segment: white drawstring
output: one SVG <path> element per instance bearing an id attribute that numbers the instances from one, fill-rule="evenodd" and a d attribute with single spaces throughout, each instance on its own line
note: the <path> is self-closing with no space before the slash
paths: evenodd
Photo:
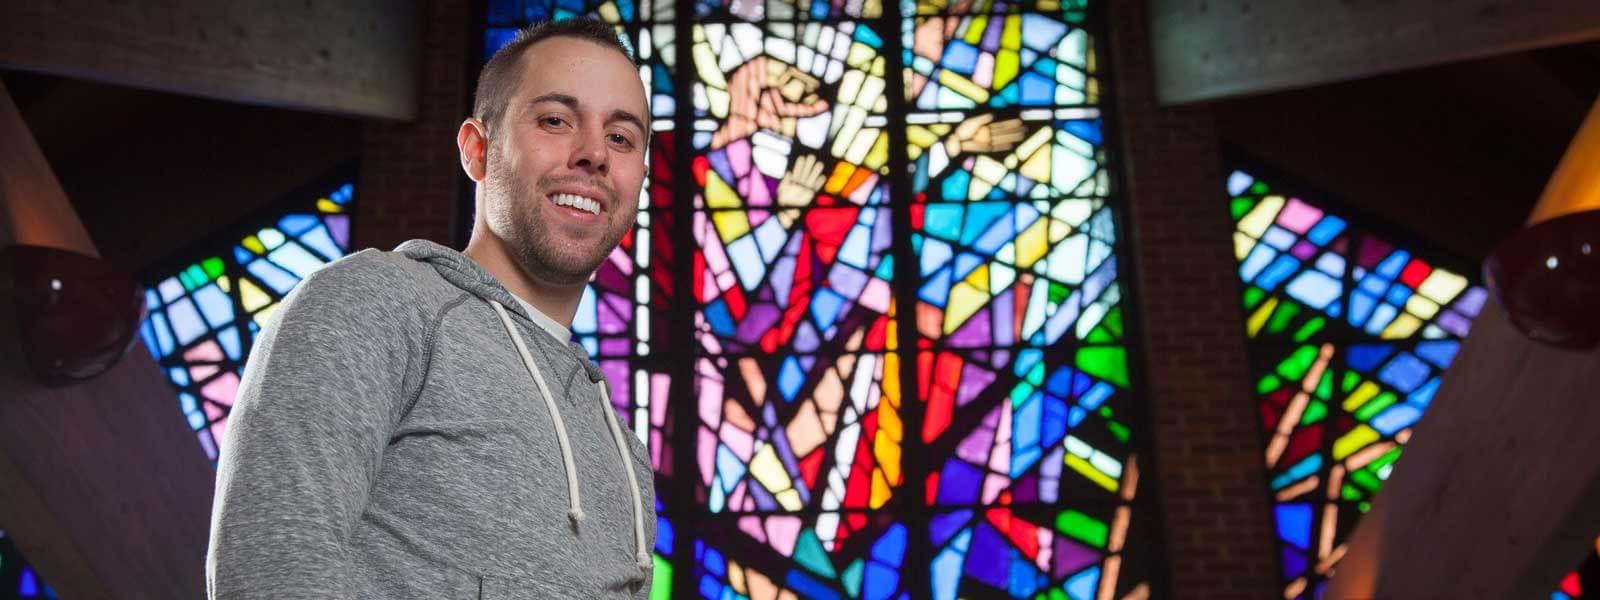
<path id="1" fill-rule="evenodd" d="M 506 311 L 500 303 L 491 301 L 507 333 L 511 338 L 519 353 L 525 367 L 533 377 L 543 397 L 556 431 L 566 474 L 570 508 L 569 516 L 575 527 L 583 520 L 584 514 L 581 508 L 576 470 L 564 422 L 540 371 Z M 647 573 L 653 565 L 646 543 L 645 526 L 642 501 L 634 465 L 621 428 L 611 408 L 608 387 L 602 382 L 598 382 L 603 402 L 602 410 L 607 420 L 614 443 L 620 455 L 629 486 L 632 507 L 636 548 L 636 564 L 642 573 Z"/>
<path id="2" fill-rule="evenodd" d="M 543 377 L 503 306 L 497 302 L 491 301 L 507 333 L 511 338 L 520 355 L 525 367 L 532 375 L 542 395 L 555 428 L 565 469 L 569 499 L 569 517 L 575 527 L 583 520 L 584 514 L 581 508 L 576 470 L 563 420 Z"/>
<path id="3" fill-rule="evenodd" d="M 607 419 L 614 441 L 623 461 L 624 469 L 627 473 L 633 512 L 634 530 L 636 541 L 636 563 L 641 572 L 647 572 L 653 565 L 646 543 L 645 527 L 642 503 L 634 465 L 621 428 L 612 409 L 608 387 L 604 382 L 599 382 L 603 402 L 603 411 Z"/>

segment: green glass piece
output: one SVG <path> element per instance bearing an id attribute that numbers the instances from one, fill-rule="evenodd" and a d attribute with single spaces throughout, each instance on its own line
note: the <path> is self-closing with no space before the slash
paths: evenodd
<path id="1" fill-rule="evenodd" d="M 1319 316 L 1314 318 L 1301 326 L 1295 333 L 1293 337 L 1294 341 L 1298 343 L 1303 343 L 1314 335 L 1324 327 L 1327 321 L 1324 318 Z"/>
<path id="2" fill-rule="evenodd" d="M 1058 531 L 1101 550 L 1106 547 L 1109 529 L 1104 522 L 1074 510 L 1066 510 L 1058 515 L 1055 525 Z"/>
<path id="3" fill-rule="evenodd" d="M 1302 417 L 1301 424 L 1306 425 L 1315 423 L 1324 418 L 1327 414 L 1327 404 L 1322 401 L 1318 401 L 1314 400 L 1309 403 Z"/>
<path id="4" fill-rule="evenodd" d="M 1354 416 L 1359 420 L 1365 422 L 1369 421 L 1383 410 L 1396 403 L 1400 399 L 1393 392 L 1385 391 L 1363 405 L 1355 412 Z"/>
<path id="5" fill-rule="evenodd" d="M 1126 363 L 1126 357 L 1124 348 L 1116 346 L 1082 347 L 1077 352 L 1077 358 L 1076 362 L 1079 369 L 1090 375 L 1123 388 L 1129 387 Z"/>
<path id="6" fill-rule="evenodd" d="M 1296 302 L 1282 302 L 1274 312 L 1267 326 L 1267 331 L 1274 334 L 1280 334 L 1286 329 L 1294 317 L 1297 316 L 1300 310 L 1300 305 Z"/>

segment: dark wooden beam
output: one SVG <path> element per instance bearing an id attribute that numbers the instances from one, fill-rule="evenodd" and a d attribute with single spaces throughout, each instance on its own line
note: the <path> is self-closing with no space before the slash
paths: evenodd
<path id="1" fill-rule="evenodd" d="M 111 370 L 86 382 L 60 387 L 42 386 L 27 365 L 12 294 L 0 294 L 0 423 L 0 524 L 45 580 L 64 598 L 200 598 L 204 596 L 204 562 L 214 475 L 155 361 L 137 341 Z M 51 246 L 89 254 L 96 252 L 4 88 L 0 85 L 0 206 L 0 246 L 21 243 Z"/>
<path id="2" fill-rule="evenodd" d="M 1311 86 L 1480 57 L 1600 39 L 1600 3 L 1589 0 L 1399 0 L 1380 2 L 1332 2 L 1325 0 L 1149 0 L 1159 101 L 1169 105 Z"/>
<path id="3" fill-rule="evenodd" d="M 1600 450 L 1600 351 L 1563 351 L 1539 345 L 1518 334 L 1497 303 L 1487 304 L 1387 483 L 1353 536 L 1325 598 L 1547 598 L 1563 576 L 1592 551 L 1595 536 L 1600 530 L 1600 463 L 1593 460 Z"/>
<path id="4" fill-rule="evenodd" d="M 417 109 L 417 11 L 413 0 L 384 1 L 314 2 L 287 0 L 170 0 L 158 3 L 85 0 L 74 2 L 0 2 L 0 66 L 203 97 L 286 108 L 402 120 L 414 119 Z"/>

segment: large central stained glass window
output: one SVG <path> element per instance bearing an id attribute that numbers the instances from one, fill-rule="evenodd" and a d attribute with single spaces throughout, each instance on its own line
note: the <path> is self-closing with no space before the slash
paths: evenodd
<path id="1" fill-rule="evenodd" d="M 648 181 L 634 231 L 597 276 L 573 327 L 619 391 L 617 405 L 651 450 L 659 477 L 656 596 L 727 598 L 1137 598 L 1150 595 L 1150 525 L 1139 488 L 1142 422 L 1129 373 L 1117 197 L 1105 148 L 1097 9 L 1079 1 L 883 3 L 879 0 L 696 0 L 682 1 L 490 1 L 484 51 L 492 54 L 523 24 L 587 14 L 612 22 L 638 55 L 656 119 Z"/>

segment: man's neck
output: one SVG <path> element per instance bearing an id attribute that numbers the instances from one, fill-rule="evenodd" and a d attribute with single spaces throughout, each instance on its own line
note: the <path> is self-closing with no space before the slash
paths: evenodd
<path id="1" fill-rule="evenodd" d="M 565 327 L 569 328 L 582 298 L 584 286 L 580 285 L 572 287 L 545 285 L 532 278 L 511 258 L 502 245 L 493 243 L 479 237 L 473 237 L 463 253 L 477 263 L 494 277 L 511 293 Z"/>

